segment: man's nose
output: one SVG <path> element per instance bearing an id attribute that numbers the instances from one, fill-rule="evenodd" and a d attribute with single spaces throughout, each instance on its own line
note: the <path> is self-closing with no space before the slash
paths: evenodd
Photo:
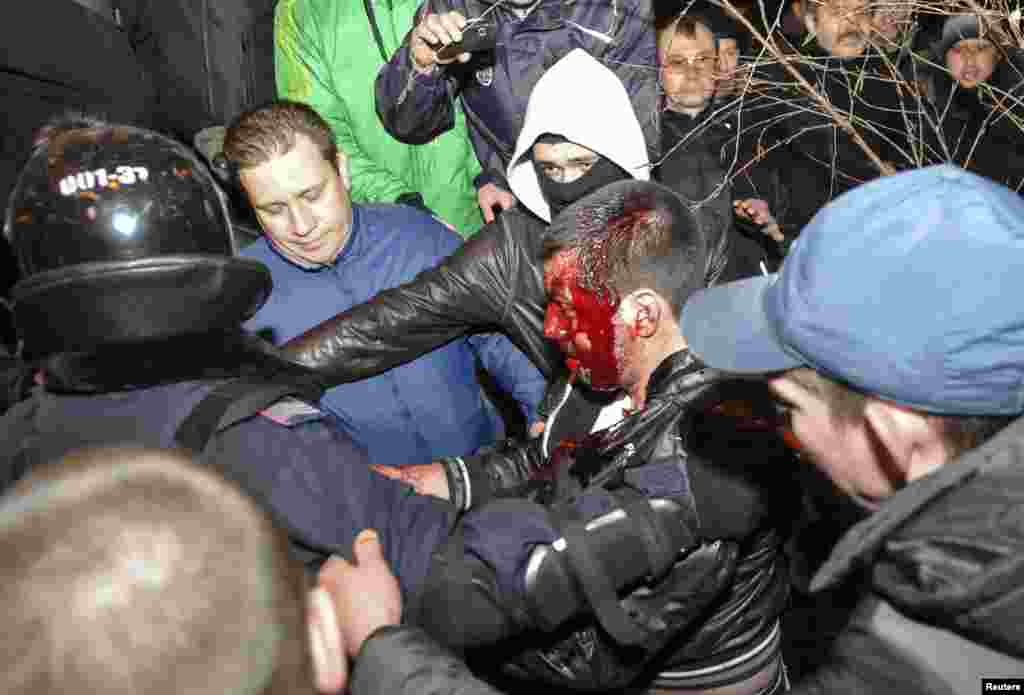
<path id="1" fill-rule="evenodd" d="M 307 235 L 316 228 L 318 220 L 313 210 L 307 205 L 301 203 L 295 206 L 293 213 L 295 232 L 298 235 L 303 236 Z"/>
<path id="2" fill-rule="evenodd" d="M 690 79 L 697 79 L 702 77 L 705 75 L 706 71 L 705 67 L 694 62 L 687 60 L 682 63 L 681 71 L 684 76 Z"/>

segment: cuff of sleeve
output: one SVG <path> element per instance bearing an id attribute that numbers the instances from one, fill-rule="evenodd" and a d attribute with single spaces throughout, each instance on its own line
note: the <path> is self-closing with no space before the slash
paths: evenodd
<path id="1" fill-rule="evenodd" d="M 439 67 L 437 63 L 432 64 L 426 68 L 421 68 L 416 62 L 410 47 L 407 45 L 401 48 L 407 52 L 407 63 L 411 68 L 413 73 L 416 77 L 431 78 L 435 76 L 439 71 Z"/>
<path id="2" fill-rule="evenodd" d="M 474 187 L 478 190 L 488 184 L 492 183 L 509 192 L 510 189 L 505 176 L 499 172 L 492 170 L 484 170 L 473 179 Z"/>
<path id="3" fill-rule="evenodd" d="M 470 457 L 466 462 L 468 478 L 473 494 L 472 504 L 477 507 L 483 505 L 494 497 L 495 483 L 493 477 L 488 473 L 487 456 Z"/>
<path id="4" fill-rule="evenodd" d="M 446 457 L 441 460 L 448 484 L 450 502 L 461 512 L 469 509 L 473 502 L 473 488 L 469 473 L 469 468 L 462 457 Z"/>

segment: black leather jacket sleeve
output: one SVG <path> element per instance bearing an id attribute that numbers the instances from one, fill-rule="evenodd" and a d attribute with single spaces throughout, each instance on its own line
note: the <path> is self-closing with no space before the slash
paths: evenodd
<path id="1" fill-rule="evenodd" d="M 450 457 L 441 460 L 449 487 L 450 500 L 461 512 L 480 506 L 498 496 L 517 496 L 525 491 L 526 486 L 545 463 L 546 458 L 542 453 L 540 439 L 535 439 L 528 442 L 508 442 L 489 452 L 465 457 Z"/>
<path id="2" fill-rule="evenodd" d="M 370 377 L 407 362 L 471 331 L 498 330 L 504 333 L 549 377 L 558 361 L 557 350 L 543 338 L 544 295 L 540 257 L 541 238 L 546 225 L 514 208 L 484 227 L 437 267 L 421 272 L 409 283 L 381 292 L 372 299 L 326 321 L 286 343 L 283 349 L 288 358 L 316 370 L 329 386 Z"/>

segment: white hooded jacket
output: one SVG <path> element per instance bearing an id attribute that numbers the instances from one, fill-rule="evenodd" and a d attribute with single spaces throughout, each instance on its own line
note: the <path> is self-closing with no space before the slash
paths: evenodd
<path id="1" fill-rule="evenodd" d="M 541 76 L 530 95 L 523 125 L 507 175 L 511 190 L 521 203 L 545 221 L 551 222 L 551 211 L 542 194 L 531 158 L 530 149 L 538 137 L 544 134 L 555 134 L 602 155 L 639 180 L 650 180 L 650 166 L 647 149 L 641 128 L 623 84 L 611 70 L 582 49 L 577 48 L 560 59 Z"/>

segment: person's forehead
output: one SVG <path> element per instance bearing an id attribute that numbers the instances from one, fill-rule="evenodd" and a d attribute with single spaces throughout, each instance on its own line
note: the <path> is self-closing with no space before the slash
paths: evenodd
<path id="1" fill-rule="evenodd" d="M 295 144 L 290 150 L 278 154 L 262 164 L 244 169 L 240 173 L 240 178 L 252 196 L 259 198 L 285 196 L 303 191 L 322 182 L 332 168 L 319 149 L 307 136 L 297 134 Z M 260 201 L 254 200 L 254 205 Z"/>
<path id="2" fill-rule="evenodd" d="M 547 162 L 561 162 L 582 159 L 589 159 L 598 155 L 595 152 L 578 144 L 571 142 L 549 143 L 538 143 L 534 145 L 533 150 L 535 160 Z"/>
<path id="3" fill-rule="evenodd" d="M 961 39 L 952 45 L 950 50 L 955 49 L 972 49 L 977 50 L 994 48 L 994 44 L 987 38 L 981 37 L 971 37 Z"/>
<path id="4" fill-rule="evenodd" d="M 812 6 L 821 11 L 826 11 L 837 16 L 843 16 L 862 12 L 868 9 L 868 0 L 812 0 Z"/>
<path id="5" fill-rule="evenodd" d="M 694 36 L 687 36 L 678 32 L 673 35 L 666 48 L 665 57 L 666 62 L 673 57 L 688 57 L 709 52 L 715 52 L 715 43 L 713 34 L 703 24 L 695 24 Z"/>

